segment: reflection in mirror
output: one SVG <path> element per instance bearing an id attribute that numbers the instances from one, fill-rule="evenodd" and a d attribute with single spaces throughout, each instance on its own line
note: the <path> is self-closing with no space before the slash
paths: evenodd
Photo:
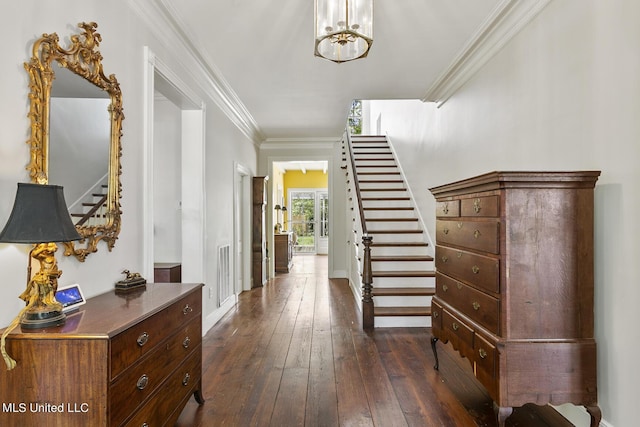
<path id="1" fill-rule="evenodd" d="M 48 182 L 63 186 L 69 210 L 76 225 L 103 225 L 107 223 L 104 214 L 105 203 L 108 192 L 108 178 L 110 127 L 109 106 L 111 102 L 109 94 L 64 68 L 58 68 L 51 90 L 50 105 L 50 121 Z M 87 214 L 93 210 L 92 215 Z"/>
<path id="2" fill-rule="evenodd" d="M 59 46 L 57 33 L 45 34 L 33 44 L 33 57 L 25 66 L 30 78 L 30 107 L 29 116 L 31 120 L 31 161 L 27 167 L 33 182 L 57 184 L 64 186 L 66 199 L 78 230 L 83 240 L 66 244 L 65 255 L 73 255 L 82 262 L 89 253 L 96 252 L 99 241 L 105 241 L 109 250 L 113 249 L 120 230 L 120 200 L 121 195 L 120 174 L 122 103 L 120 87 L 114 75 L 105 76 L 102 67 L 102 57 L 97 48 L 102 39 L 95 23 L 81 23 L 82 34 L 70 36 L 71 45 L 66 49 Z"/>

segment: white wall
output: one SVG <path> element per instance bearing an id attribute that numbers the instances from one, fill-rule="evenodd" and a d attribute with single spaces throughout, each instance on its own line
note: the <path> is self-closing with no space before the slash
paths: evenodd
<path id="1" fill-rule="evenodd" d="M 440 108 L 417 101 L 373 102 L 371 116 L 374 121 L 382 114 L 382 130 L 390 135 L 432 236 L 434 232 L 434 201 L 427 188 L 495 170 L 602 170 L 595 191 L 595 321 L 598 350 L 599 399 L 604 418 L 609 425 L 624 427 L 637 424 L 637 388 L 640 381 L 637 358 L 640 347 L 637 318 L 640 288 L 634 267 L 640 255 L 638 215 L 640 208 L 640 167 L 640 24 L 640 2 L 624 0 L 565 0 L 551 2 L 538 17 L 502 50 L 470 81 Z M 561 409 L 578 426 L 589 426 L 587 415 L 569 406 Z"/>
<path id="2" fill-rule="evenodd" d="M 182 258 L 181 248 L 182 244 L 181 185 L 182 181 L 181 156 L 181 110 L 174 104 L 166 98 L 157 96 L 154 107 L 154 154 L 153 158 L 154 200 L 153 226 L 154 244 L 154 262 L 181 262 Z"/>
<path id="3" fill-rule="evenodd" d="M 217 106 L 205 84 L 201 67 L 182 50 L 170 48 L 147 28 L 147 23 L 128 8 L 131 3 L 123 1 L 111 2 L 92 0 L 59 0 L 55 2 L 25 0 L 4 6 L 0 19 L 0 38 L 6 41 L 0 73 L 0 115 L 4 124 L 0 127 L 0 225 L 4 225 L 12 207 L 17 182 L 29 182 L 29 176 L 25 168 L 29 161 L 29 147 L 25 142 L 29 135 L 28 104 L 28 78 L 22 64 L 30 59 L 32 43 L 43 33 L 57 32 L 63 45 L 68 42 L 69 35 L 77 33 L 77 22 L 96 21 L 102 38 L 100 47 L 105 73 L 116 75 L 122 89 L 124 113 L 122 147 L 122 229 L 113 251 L 109 252 L 104 244 L 100 244 L 98 253 L 89 255 L 85 263 L 59 255 L 59 266 L 63 273 L 59 284 L 80 283 L 88 297 L 110 290 L 116 281 L 122 279 L 121 270 L 143 271 L 143 177 L 144 65 L 143 50 L 146 45 L 206 104 L 205 129 L 206 137 L 206 246 L 206 281 L 215 280 L 216 246 L 232 241 L 233 223 L 233 187 L 234 161 L 255 170 L 257 160 L 256 149 L 251 140 Z M 0 266 L 4 272 L 0 290 L 0 325 L 8 324 L 24 304 L 18 297 L 25 287 L 28 248 L 23 245 L 0 244 Z M 218 307 L 214 300 L 205 302 L 205 317 Z"/>

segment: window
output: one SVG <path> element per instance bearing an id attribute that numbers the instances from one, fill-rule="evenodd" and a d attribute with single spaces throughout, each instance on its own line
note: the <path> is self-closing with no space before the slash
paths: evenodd
<path id="1" fill-rule="evenodd" d="M 351 106 L 349 113 L 348 120 L 349 131 L 353 135 L 360 135 L 362 132 L 362 100 L 353 100 Z"/>

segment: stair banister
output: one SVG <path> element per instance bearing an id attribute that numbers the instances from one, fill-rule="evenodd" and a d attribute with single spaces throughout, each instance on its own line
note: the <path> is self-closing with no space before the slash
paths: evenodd
<path id="1" fill-rule="evenodd" d="M 363 329 L 370 329 L 374 327 L 374 304 L 372 295 L 373 285 L 371 261 L 371 252 L 372 236 L 368 235 L 359 185 L 356 173 L 356 168 L 354 154 L 349 129 L 346 133 L 347 144 L 349 151 L 350 164 L 352 172 L 352 177 L 359 216 L 361 231 L 362 229 L 362 243 L 364 247 L 362 265 L 362 301 Z"/>

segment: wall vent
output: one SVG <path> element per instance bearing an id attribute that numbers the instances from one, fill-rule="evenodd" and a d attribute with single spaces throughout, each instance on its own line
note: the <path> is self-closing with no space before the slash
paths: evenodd
<path id="1" fill-rule="evenodd" d="M 218 271 L 217 278 L 218 300 L 218 307 L 222 306 L 233 293 L 230 275 L 230 245 L 229 244 L 218 247 Z"/>

